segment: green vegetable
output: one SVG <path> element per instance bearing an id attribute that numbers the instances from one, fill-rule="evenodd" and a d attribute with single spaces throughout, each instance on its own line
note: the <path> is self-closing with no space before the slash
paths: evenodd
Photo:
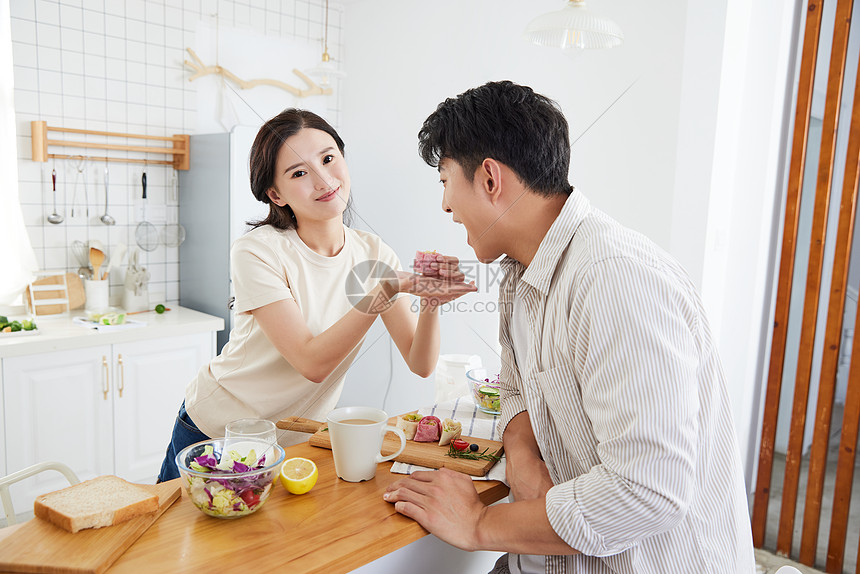
<path id="1" fill-rule="evenodd" d="M 11 327 L 11 332 L 17 332 L 22 330 L 22 326 L 20 322 L 18 321 L 12 321 L 9 325 L 10 329 Z"/>
<path id="2" fill-rule="evenodd" d="M 156 313 L 161 314 L 163 314 L 164 313 L 166 309 L 164 305 L 160 304 L 158 304 L 155 308 Z"/>
<path id="3" fill-rule="evenodd" d="M 8 323 L 8 318 L 9 317 L 0 315 L 0 325 L 4 325 Z"/>
<path id="4" fill-rule="evenodd" d="M 26 331 L 30 331 L 36 329 L 36 327 L 35 323 L 31 320 L 23 320 L 21 323 L 22 329 Z"/>
<path id="5" fill-rule="evenodd" d="M 460 458 L 474 460 L 486 460 L 494 462 L 497 462 L 502 459 L 498 456 L 488 453 L 489 448 L 485 448 L 481 453 L 463 450 L 464 451 L 459 450 L 452 444 L 445 455 L 454 458 Z"/>

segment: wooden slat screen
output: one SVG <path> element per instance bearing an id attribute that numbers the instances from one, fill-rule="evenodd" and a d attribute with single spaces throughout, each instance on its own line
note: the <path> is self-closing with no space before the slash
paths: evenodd
<path id="1" fill-rule="evenodd" d="M 801 464 L 818 316 L 818 306 L 824 266 L 824 246 L 827 230 L 839 115 L 854 0 L 836 0 L 834 30 L 828 76 L 816 186 L 798 357 L 776 547 L 777 553 L 791 557 L 797 507 Z M 774 447 L 782 382 L 800 206 L 816 59 L 821 27 L 823 0 L 809 0 L 804 35 L 786 200 L 786 207 L 769 372 L 767 381 L 758 472 L 754 497 L 752 522 L 754 543 L 759 548 L 764 548 L 773 465 Z M 836 234 L 820 375 L 798 561 L 815 567 L 821 519 L 821 512 L 830 438 L 849 272 L 860 181 L 860 63 L 858 59 L 845 165 Z M 840 574 L 843 568 L 855 465 L 858 428 L 860 424 L 860 335 L 859 331 L 853 343 L 840 440 L 825 568 L 829 574 Z M 860 328 L 860 310 L 859 306 L 854 328 Z M 856 573 L 860 574 L 859 558 Z"/>
<path id="2" fill-rule="evenodd" d="M 752 529 L 755 547 L 761 548 L 764 544 L 773 460 L 773 456 L 781 389 L 794 265 L 795 249 L 809 127 L 815 71 L 822 17 L 822 0 L 809 0 L 804 34 L 787 190 L 782 243 L 770 360 L 763 417 L 759 459 L 753 508 Z"/>
<path id="3" fill-rule="evenodd" d="M 812 367 L 822 273 L 824 262 L 824 247 L 827 227 L 841 98 L 848 44 L 853 0 L 838 0 L 837 4 L 827 84 L 815 197 L 798 359 L 786 460 L 786 466 L 776 551 L 786 556 L 791 553 L 800 470 Z"/>
<path id="4" fill-rule="evenodd" d="M 856 79 L 839 214 L 825 336 L 822 352 L 822 362 L 813 438 L 811 447 L 799 561 L 810 566 L 814 564 L 818 542 L 821 507 L 833 410 L 837 370 L 839 360 L 848 273 L 853 239 L 857 200 L 860 153 L 860 62 L 858 62 L 858 71 Z"/>

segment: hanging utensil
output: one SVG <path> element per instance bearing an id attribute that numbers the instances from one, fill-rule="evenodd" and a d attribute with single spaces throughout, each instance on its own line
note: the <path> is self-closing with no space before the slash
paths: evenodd
<path id="1" fill-rule="evenodd" d="M 159 243 L 159 234 L 157 228 L 151 223 L 146 220 L 147 179 L 145 169 L 141 179 L 142 186 L 143 214 L 142 220 L 138 225 L 136 229 L 135 236 L 137 244 L 140 248 L 148 252 L 155 250 Z"/>
<path id="2" fill-rule="evenodd" d="M 56 170 L 52 168 L 53 205 L 53 213 L 47 217 L 48 222 L 52 224 L 59 224 L 64 221 L 64 217 L 57 212 L 56 201 L 56 185 L 57 177 Z"/>
<path id="3" fill-rule="evenodd" d="M 163 227 L 161 231 L 161 243 L 168 247 L 179 247 L 184 242 L 186 235 L 186 230 L 181 224 L 175 223 L 177 224 L 168 224 Z"/>
<path id="4" fill-rule="evenodd" d="M 106 165 L 104 169 L 105 177 L 105 210 L 104 214 L 100 217 L 100 221 L 104 224 L 110 226 L 115 224 L 116 222 L 114 218 L 108 214 L 108 193 L 109 175 L 109 171 Z"/>

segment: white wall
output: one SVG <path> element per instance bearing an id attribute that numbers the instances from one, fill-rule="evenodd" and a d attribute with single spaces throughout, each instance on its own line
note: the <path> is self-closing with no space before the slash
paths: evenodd
<path id="1" fill-rule="evenodd" d="M 625 224 L 643 232 L 679 258 L 702 288 L 721 347 L 749 482 L 756 437 L 760 360 L 767 306 L 774 213 L 774 194 L 781 164 L 780 146 L 784 128 L 785 82 L 793 8 L 775 0 L 748 6 L 738 0 L 704 3 L 676 0 L 654 6 L 633 0 L 591 1 L 590 8 L 612 17 L 625 32 L 624 46 L 571 59 L 555 50 L 528 45 L 520 38 L 525 24 L 536 15 L 562 7 L 558 0 L 519 2 L 441 0 L 431 5 L 390 0 L 365 0 L 346 4 L 344 50 L 347 79 L 343 103 L 343 125 L 357 206 L 364 222 L 392 245 L 407 264 L 416 249 L 436 249 L 471 259 L 461 231 L 440 209 L 441 190 L 436 173 L 417 157 L 416 135 L 422 123 L 440 101 L 489 80 L 512 79 L 556 99 L 569 119 L 573 141 L 633 82 L 633 87 L 572 148 L 571 180 L 597 206 Z M 495 361 L 497 318 L 494 312 L 462 312 L 443 315 L 443 352 L 469 352 Z M 374 395 L 388 385 L 390 344 L 384 336 L 374 345 L 370 336 L 365 357 L 354 366 L 342 402 Z M 391 388 L 385 407 L 392 411 L 432 399 L 432 383 L 412 377 L 395 355 Z M 479 280 L 482 298 L 493 299 L 494 288 Z"/>
<path id="2" fill-rule="evenodd" d="M 68 248 L 73 240 L 99 239 L 109 250 L 121 242 L 134 247 L 136 222 L 140 221 L 141 164 L 110 163 L 109 212 L 118 222 L 111 228 L 98 221 L 105 208 L 104 163 L 86 163 L 89 217 L 83 217 L 84 181 L 70 160 L 31 161 L 30 120 L 46 120 L 49 126 L 164 136 L 228 131 L 214 118 L 218 81 L 210 76 L 191 82 L 183 61 L 190 58 L 184 49 L 193 48 L 207 66 L 217 62 L 245 80 L 266 77 L 305 87 L 291 69 L 305 69 L 318 64 L 322 52 L 323 4 L 317 0 L 292 0 L 288 2 L 234 2 L 230 0 L 198 0 L 183 3 L 170 0 L 10 0 L 12 35 L 20 202 L 27 231 L 41 269 L 76 271 L 79 265 Z M 337 124 L 339 89 L 334 96 L 301 101 L 276 88 L 263 86 L 237 96 L 227 90 L 241 122 L 256 124 L 291 104 L 328 109 L 327 117 Z M 179 302 L 179 249 L 162 246 L 140 258 L 150 273 L 150 302 Z M 148 186 L 147 219 L 157 225 L 178 221 L 178 201 L 171 197 L 172 167 L 149 165 L 146 170 Z M 329 51 L 339 55 L 341 36 L 340 9 L 330 8 Z M 52 210 L 51 169 L 58 171 L 57 206 L 67 219 L 58 226 L 45 221 Z M 119 304 L 125 268 L 110 270 L 111 298 Z M 81 149 L 51 147 L 49 153 L 87 153 Z M 49 139 L 81 140 L 69 134 L 50 133 Z M 77 186 L 77 217 L 71 218 L 71 205 Z M 139 139 L 127 143 L 140 146 Z"/>

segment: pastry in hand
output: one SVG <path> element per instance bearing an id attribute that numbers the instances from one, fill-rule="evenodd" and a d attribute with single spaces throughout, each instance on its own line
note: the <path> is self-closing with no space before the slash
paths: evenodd
<path id="1" fill-rule="evenodd" d="M 399 416 L 397 420 L 396 427 L 402 430 L 407 440 L 413 440 L 417 430 L 419 421 L 423 418 L 420 414 L 410 413 Z"/>
<path id="2" fill-rule="evenodd" d="M 461 436 L 462 424 L 455 420 L 446 418 L 442 423 L 441 430 L 441 434 L 439 442 L 440 447 L 450 444 L 454 440 Z"/>
<path id="3" fill-rule="evenodd" d="M 425 416 L 418 422 L 418 426 L 413 440 L 417 442 L 437 442 L 441 435 L 441 423 L 440 419 L 434 416 Z"/>
<path id="4" fill-rule="evenodd" d="M 431 263 L 435 263 L 438 253 L 434 250 L 432 251 L 417 251 L 415 257 L 413 264 L 414 273 L 426 276 L 437 277 L 439 276 L 439 269 L 431 267 Z"/>

